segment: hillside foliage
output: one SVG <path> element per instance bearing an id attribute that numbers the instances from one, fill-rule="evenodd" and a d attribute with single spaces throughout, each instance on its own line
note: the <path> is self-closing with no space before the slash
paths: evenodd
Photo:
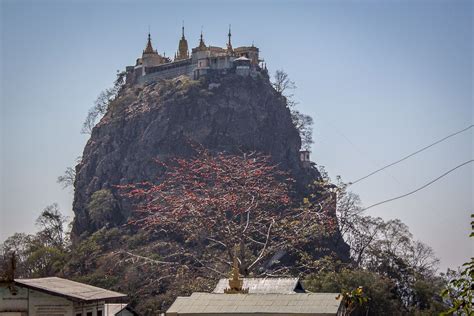
<path id="1" fill-rule="evenodd" d="M 100 95 L 87 117 L 83 132 L 93 134 L 77 167 L 68 169 L 57 181 L 65 187 L 75 184 L 76 194 L 76 234 L 71 234 L 56 204 L 46 207 L 37 219 L 38 232 L 34 234 L 16 233 L 1 244 L 0 271 L 6 273 L 13 252 L 18 260 L 16 278 L 59 276 L 129 294 L 132 305 L 144 315 L 155 315 L 166 310 L 177 296 L 189 295 L 196 291 L 211 291 L 219 278 L 227 277 L 235 254 L 239 261 L 242 275 L 253 277 L 300 277 L 307 289 L 316 292 L 338 292 L 343 296 L 346 315 L 433 315 L 443 311 L 463 313 L 473 306 L 466 302 L 472 298 L 472 262 L 461 271 L 437 275 L 437 259 L 429 246 L 415 239 L 405 224 L 397 219 L 387 220 L 365 215 L 358 196 L 348 191 L 348 186 L 337 178 L 335 185 L 321 168 L 302 169 L 298 157 L 299 148 L 309 150 L 312 143 L 312 118 L 297 111 L 293 91 L 296 87 L 285 72 L 277 71 L 272 85 L 261 78 L 254 82 L 231 76 L 222 79 L 220 87 L 208 89 L 203 82 L 180 78 L 134 89 L 124 87 L 123 75 L 119 74 L 114 86 Z M 188 141 L 195 135 L 216 148 L 212 150 Z M 273 155 L 242 149 L 242 142 L 249 148 L 257 143 Z M 303 190 L 298 185 L 295 175 L 305 181 Z"/>
<path id="2" fill-rule="evenodd" d="M 56 205 L 49 206 L 42 212 L 37 221 L 39 232 L 33 235 L 15 234 L 2 244 L 2 264 L 7 266 L 10 253 L 15 250 L 18 260 L 17 277 L 36 277 L 56 275 L 123 292 L 129 293 L 133 304 L 145 315 L 152 315 L 170 305 L 177 295 L 188 295 L 194 291 L 211 291 L 218 278 L 226 277 L 231 265 L 233 245 L 244 245 L 244 257 L 238 254 L 243 273 L 249 276 L 298 276 L 304 279 L 305 288 L 314 292 L 345 292 L 347 297 L 363 296 L 350 315 L 397 315 L 401 312 L 408 315 L 432 315 L 460 305 L 459 301 L 442 299 L 441 292 L 445 287 L 454 296 L 453 289 L 461 291 L 460 282 L 466 282 L 469 272 L 463 272 L 461 276 L 436 274 L 436 259 L 429 247 L 414 240 L 407 227 L 398 220 L 385 221 L 360 214 L 358 199 L 341 185 L 333 189 L 339 192 L 337 215 L 340 223 L 337 227 L 351 246 L 351 260 L 346 262 L 341 261 L 320 241 L 333 230 L 330 217 L 324 210 L 331 211 L 331 195 L 321 196 L 322 183 L 315 185 L 312 194 L 298 205 L 289 205 L 286 197 L 291 191 L 291 182 L 275 182 L 277 177 L 288 178 L 264 157 L 258 154 L 240 157 L 212 154 L 198 149 L 195 159 L 183 160 L 177 159 L 165 164 L 168 171 L 160 184 L 138 183 L 122 187 L 123 193 L 146 198 L 142 199 L 128 225 L 114 228 L 103 227 L 74 245 L 70 244 L 64 229 L 65 219 L 60 213 Z M 240 183 L 225 199 L 234 199 L 231 204 L 219 198 L 220 181 L 236 181 Z M 105 191 L 96 195 L 98 201 L 95 207 L 104 203 L 107 208 L 109 194 Z M 232 179 L 233 168 L 247 171 Z M 266 183 L 260 183 L 254 174 L 260 174 Z M 177 180 L 185 184 L 179 188 Z M 348 218 L 352 219 L 348 228 Z"/>

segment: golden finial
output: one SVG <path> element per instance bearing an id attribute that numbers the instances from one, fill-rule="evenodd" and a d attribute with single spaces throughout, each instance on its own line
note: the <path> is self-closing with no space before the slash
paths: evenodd
<path id="1" fill-rule="evenodd" d="M 233 265 L 232 269 L 231 278 L 229 278 L 229 287 L 225 289 L 224 288 L 224 293 L 227 294 L 247 294 L 249 290 L 248 288 L 243 288 L 243 280 L 240 278 L 239 265 L 237 257 L 237 247 L 235 250 L 233 261 Z"/>

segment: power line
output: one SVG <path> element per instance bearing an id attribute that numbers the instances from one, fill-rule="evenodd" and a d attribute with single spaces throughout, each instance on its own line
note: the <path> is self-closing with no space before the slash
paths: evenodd
<path id="1" fill-rule="evenodd" d="M 461 130 L 451 134 L 443 138 L 412 153 L 396 161 L 376 170 L 363 177 L 360 178 L 354 181 L 349 183 L 349 185 L 353 185 L 379 172 L 390 167 L 403 161 L 425 150 L 450 138 L 468 130 L 474 127 L 474 125 L 471 125 Z"/>
<path id="2" fill-rule="evenodd" d="M 323 118 L 319 113 L 317 117 L 317 118 L 322 119 L 320 120 L 324 121 L 330 126 L 343 138 L 363 157 L 371 163 L 374 167 L 378 167 L 380 164 L 371 157 L 365 152 L 363 151 L 340 130 L 336 127 L 336 125 L 332 123 L 328 120 Z M 387 174 L 391 177 L 392 177 L 394 181 L 401 185 L 400 181 L 396 178 L 389 172 L 387 170 Z M 351 185 L 351 183 L 348 184 Z"/>
<path id="3" fill-rule="evenodd" d="M 434 179 L 426 184 L 412 191 L 402 195 L 386 200 L 376 203 L 359 211 L 358 213 L 365 211 L 376 206 L 390 202 L 399 199 L 406 197 L 419 191 L 427 187 L 437 181 L 446 176 L 450 173 L 461 167 L 470 163 L 474 162 L 473 158 L 470 160 L 465 162 L 453 168 Z"/>

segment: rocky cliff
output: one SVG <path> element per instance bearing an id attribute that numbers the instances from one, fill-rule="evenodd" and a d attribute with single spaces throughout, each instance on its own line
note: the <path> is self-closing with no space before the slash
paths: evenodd
<path id="1" fill-rule="evenodd" d="M 155 163 L 155 159 L 173 156 L 185 156 L 191 153 L 191 144 L 198 143 L 209 149 L 217 151 L 238 152 L 258 151 L 271 155 L 272 159 L 284 169 L 288 170 L 296 180 L 298 192 L 302 193 L 307 183 L 318 178 L 319 174 L 315 168 L 304 168 L 299 159 L 299 152 L 301 141 L 298 132 L 292 123 L 289 111 L 280 95 L 274 90 L 267 77 L 247 78 L 234 75 L 227 75 L 217 79 L 211 84 L 205 81 L 195 81 L 182 77 L 167 81 L 162 81 L 142 87 L 135 86 L 124 87 L 114 102 L 110 104 L 108 111 L 94 129 L 83 153 L 82 160 L 76 168 L 75 194 L 73 208 L 75 215 L 72 234 L 74 238 L 97 230 L 87 212 L 87 206 L 93 193 L 104 188 L 115 192 L 114 185 L 135 182 L 153 178 L 160 174 L 160 167 Z M 112 223 L 119 224 L 129 216 L 129 205 L 114 193 L 118 202 L 112 217 Z"/>

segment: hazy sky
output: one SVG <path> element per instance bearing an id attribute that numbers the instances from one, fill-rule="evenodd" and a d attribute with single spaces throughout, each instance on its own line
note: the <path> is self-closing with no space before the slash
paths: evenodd
<path id="1" fill-rule="evenodd" d="M 473 123 L 473 24 L 472 1 L 231 1 L 142 1 L 1 1 L 1 48 L 0 241 L 15 232 L 33 232 L 35 219 L 46 205 L 57 202 L 65 213 L 72 217 L 72 191 L 61 189 L 55 179 L 81 155 L 88 136 L 80 134 L 81 124 L 99 92 L 111 85 L 117 70 L 134 63 L 144 47 L 150 25 L 154 47 L 172 57 L 177 48 L 183 19 L 190 47 L 197 46 L 201 25 L 207 44 L 225 46 L 228 23 L 232 24 L 233 46 L 256 43 L 271 72 L 283 68 L 297 84 L 296 96 L 301 111 L 314 117 L 315 125 L 312 158 L 318 165 L 324 165 L 331 176 L 341 175 L 345 181 L 354 180 L 427 144 Z M 473 209 L 473 164 L 458 170 L 415 195 L 371 209 L 368 213 L 386 219 L 399 218 L 408 225 L 416 238 L 432 246 L 441 260 L 441 269 L 460 265 L 474 254 L 473 242 L 469 240 L 469 215 Z M 473 157 L 473 129 L 353 186 L 352 190 L 359 195 L 366 206 L 413 190 L 455 166 Z"/>

